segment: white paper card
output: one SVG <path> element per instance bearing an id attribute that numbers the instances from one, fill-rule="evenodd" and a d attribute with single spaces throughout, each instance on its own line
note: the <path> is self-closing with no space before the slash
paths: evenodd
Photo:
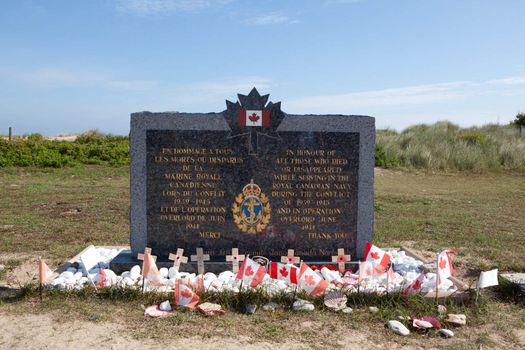
<path id="1" fill-rule="evenodd" d="M 498 269 L 494 269 L 489 271 L 481 272 L 478 283 L 478 288 L 484 288 L 492 286 L 498 285 Z"/>
<path id="2" fill-rule="evenodd" d="M 80 257 L 80 264 L 83 271 L 84 276 L 89 276 L 89 271 L 96 267 L 98 267 L 99 263 L 101 260 L 101 258 L 98 252 L 95 247 L 92 245 L 87 248 L 87 249 Z"/>

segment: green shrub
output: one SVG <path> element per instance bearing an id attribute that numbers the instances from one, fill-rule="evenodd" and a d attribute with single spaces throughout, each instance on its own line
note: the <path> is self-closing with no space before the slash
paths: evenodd
<path id="1" fill-rule="evenodd" d="M 11 142 L 4 140 L 0 140 L 0 167 L 13 166 L 62 167 L 84 164 L 125 165 L 129 164 L 129 142 L 127 137 L 105 135 L 98 133 L 88 133 L 90 134 L 80 136 L 76 141 L 70 142 L 65 141 L 45 140 L 40 134 L 35 134 L 31 135 L 25 139 L 16 139 Z"/>

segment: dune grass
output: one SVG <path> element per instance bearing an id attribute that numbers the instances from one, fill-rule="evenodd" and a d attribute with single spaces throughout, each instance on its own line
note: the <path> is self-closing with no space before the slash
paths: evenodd
<path id="1" fill-rule="evenodd" d="M 423 169 L 447 171 L 463 171 L 482 172 L 509 169 L 521 171 L 525 171 L 525 135 L 520 136 L 518 129 L 515 125 L 502 126 L 498 125 L 489 125 L 464 129 L 448 122 L 440 122 L 432 125 L 418 125 L 410 127 L 399 133 L 392 130 L 378 130 L 376 142 L 376 166 L 388 168 L 402 167 L 416 169 Z"/>

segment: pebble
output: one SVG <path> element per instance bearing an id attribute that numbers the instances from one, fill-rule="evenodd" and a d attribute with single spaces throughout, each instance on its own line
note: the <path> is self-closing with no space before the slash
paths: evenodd
<path id="1" fill-rule="evenodd" d="M 377 313 L 379 310 L 377 307 L 373 306 L 371 306 L 370 308 L 369 306 L 369 311 L 373 314 Z"/>
<path id="2" fill-rule="evenodd" d="M 74 277 L 75 280 L 79 281 L 83 276 L 83 272 L 79 271 L 75 273 L 73 277 Z"/>
<path id="3" fill-rule="evenodd" d="M 130 275 L 129 277 L 134 280 L 138 279 L 140 277 L 141 273 L 141 267 L 138 265 L 136 265 L 132 267 L 130 271 Z"/>
<path id="4" fill-rule="evenodd" d="M 410 320 L 412 318 L 409 316 L 398 316 L 398 319 L 402 321 Z"/>
<path id="5" fill-rule="evenodd" d="M 299 299 L 293 303 L 293 310 L 298 311 L 309 311 L 307 312 L 313 311 L 315 310 L 315 306 L 310 302 L 305 300 Z"/>
<path id="6" fill-rule="evenodd" d="M 126 271 L 122 273 L 121 276 L 123 278 L 129 278 L 130 276 L 130 271 Z"/>
<path id="7" fill-rule="evenodd" d="M 466 315 L 462 314 L 448 314 L 446 319 L 445 322 L 449 323 L 455 326 L 461 326 L 466 325 Z"/>
<path id="8" fill-rule="evenodd" d="M 442 305 L 438 305 L 438 314 L 442 316 L 443 316 L 447 313 L 447 309 L 446 307 Z"/>
<path id="9" fill-rule="evenodd" d="M 248 304 L 246 307 L 246 313 L 249 314 L 254 314 L 256 312 L 257 306 L 258 305 L 252 304 Z"/>
<path id="10" fill-rule="evenodd" d="M 67 267 L 67 271 L 72 272 L 74 275 L 77 271 L 77 269 L 73 267 L 69 267 L 68 269 Z"/>
<path id="11" fill-rule="evenodd" d="M 168 271 L 168 278 L 170 279 L 174 279 L 176 278 L 178 274 L 178 270 L 174 267 L 170 267 Z"/>
<path id="12" fill-rule="evenodd" d="M 393 331 L 396 334 L 404 336 L 408 336 L 410 333 L 410 331 L 400 322 L 396 320 L 391 320 L 387 322 L 387 327 Z"/>
<path id="13" fill-rule="evenodd" d="M 172 308 L 170 303 L 169 300 L 166 300 L 159 305 L 159 309 L 163 311 L 172 311 Z"/>
<path id="14" fill-rule="evenodd" d="M 71 271 L 66 271 L 62 272 L 59 276 L 61 278 L 65 280 L 68 279 L 74 279 L 74 273 Z"/>
<path id="15" fill-rule="evenodd" d="M 274 311 L 278 308 L 278 304 L 274 302 L 270 302 L 263 305 L 262 308 L 265 311 Z"/>
<path id="16" fill-rule="evenodd" d="M 160 268 L 159 271 L 160 276 L 164 278 L 168 278 L 169 272 L 168 268 L 162 267 L 164 268 Z"/>
<path id="17" fill-rule="evenodd" d="M 440 335 L 446 338 L 449 338 L 454 337 L 454 332 L 450 330 L 446 329 L 440 329 L 438 332 Z"/>
<path id="18" fill-rule="evenodd" d="M 2 264 L 0 264 L 0 272 L 4 271 L 5 270 L 5 266 Z"/>
<path id="19" fill-rule="evenodd" d="M 341 312 L 346 314 L 350 314 L 353 313 L 353 309 L 350 307 L 346 307 L 342 309 Z"/>

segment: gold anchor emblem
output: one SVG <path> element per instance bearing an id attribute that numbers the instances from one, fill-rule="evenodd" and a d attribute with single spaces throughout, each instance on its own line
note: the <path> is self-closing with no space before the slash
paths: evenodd
<path id="1" fill-rule="evenodd" d="M 249 234 L 255 234 L 264 230 L 270 221 L 271 208 L 268 197 L 263 193 L 258 185 L 252 180 L 245 186 L 240 194 L 236 196 L 235 201 L 232 206 L 233 217 L 234 221 L 240 230 Z"/>

